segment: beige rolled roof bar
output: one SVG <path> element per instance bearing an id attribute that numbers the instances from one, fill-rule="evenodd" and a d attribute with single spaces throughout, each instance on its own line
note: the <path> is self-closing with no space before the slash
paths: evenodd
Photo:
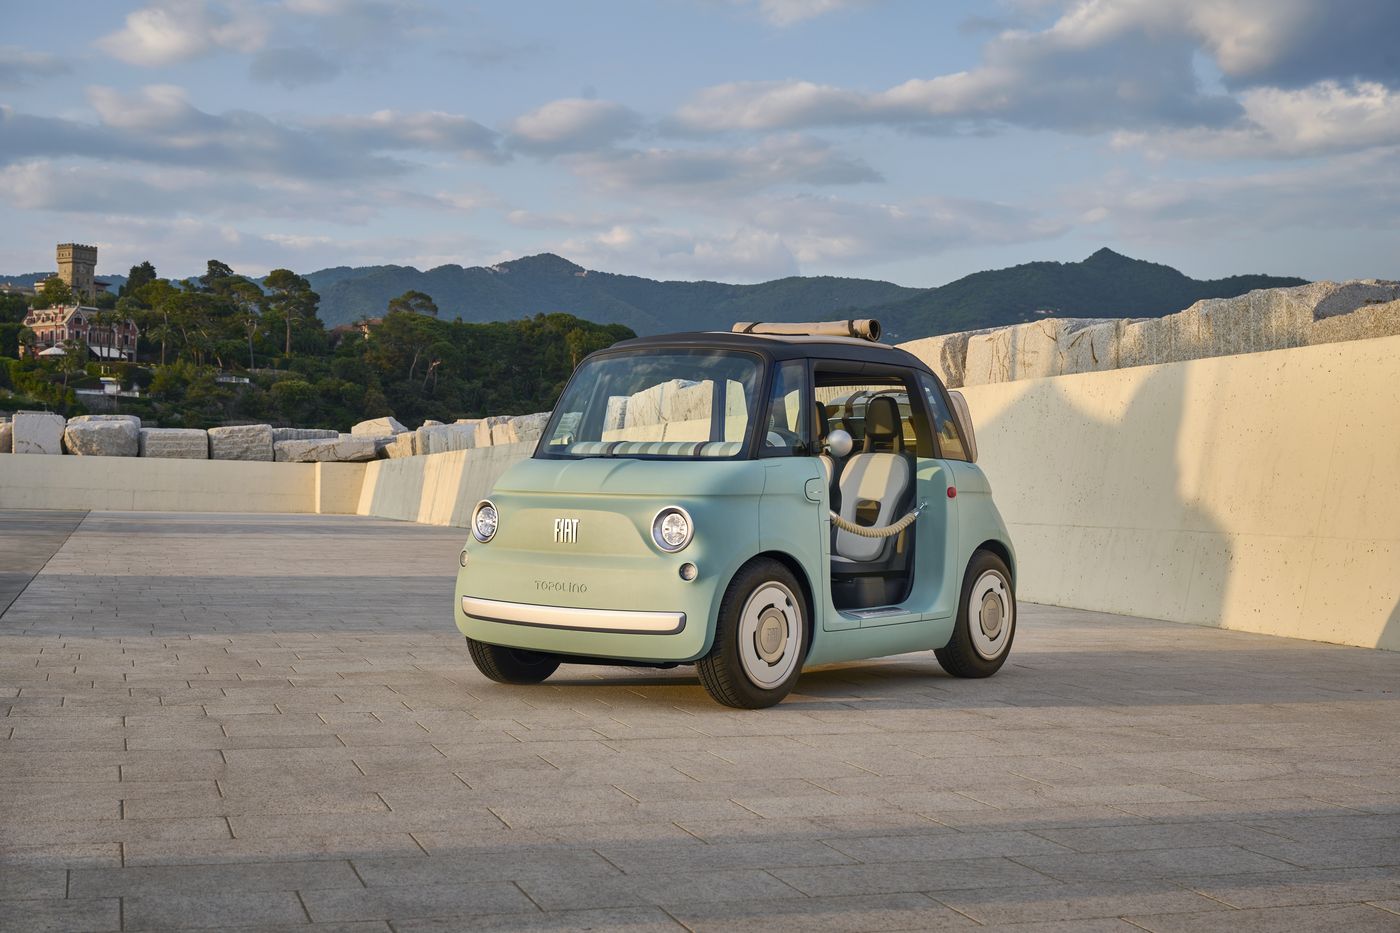
<path id="1" fill-rule="evenodd" d="M 854 319 L 845 321 L 790 323 L 768 322 L 746 322 L 733 324 L 732 332 L 752 334 L 795 336 L 830 336 L 858 338 L 874 342 L 879 340 L 882 330 L 877 319 Z"/>

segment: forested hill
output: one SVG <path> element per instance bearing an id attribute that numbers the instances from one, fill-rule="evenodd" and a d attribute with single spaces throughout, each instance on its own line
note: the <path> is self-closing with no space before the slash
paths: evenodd
<path id="1" fill-rule="evenodd" d="M 1194 280 L 1170 266 L 1129 258 L 1104 247 L 1081 262 L 1033 262 L 998 270 L 979 272 L 888 305 L 860 308 L 861 315 L 879 318 L 889 334 L 902 339 L 1019 323 L 1040 318 L 1048 313 L 1061 317 L 1155 317 L 1179 311 L 1203 298 L 1234 297 L 1252 290 L 1306 284 L 1306 279 L 1265 275 L 1239 275 L 1213 280 Z"/>
<path id="2" fill-rule="evenodd" d="M 329 326 L 382 315 L 389 300 L 413 289 L 433 296 L 443 319 L 476 322 L 506 320 L 559 311 L 601 323 L 620 323 L 643 335 L 687 330 L 726 329 L 737 320 L 827 320 L 843 309 L 896 302 L 919 294 L 919 290 L 879 281 L 830 277 L 791 277 L 754 285 L 656 280 L 588 270 L 553 254 L 542 254 L 487 267 L 442 266 L 425 271 L 405 266 L 379 266 L 360 269 L 337 267 L 312 273 L 306 277 L 321 298 L 320 316 Z"/>

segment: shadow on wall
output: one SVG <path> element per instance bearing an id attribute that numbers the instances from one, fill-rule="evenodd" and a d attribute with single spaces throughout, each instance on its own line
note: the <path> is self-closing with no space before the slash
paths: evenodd
<path id="1" fill-rule="evenodd" d="M 1193 440 L 1184 436 L 1187 370 L 1180 366 L 1144 368 L 1129 376 L 1137 385 L 1093 391 L 1076 376 L 972 388 L 966 392 L 978 420 L 979 462 L 989 477 L 1018 552 L 1020 596 L 1029 601 L 1222 627 L 1224 602 L 1234 557 L 1232 539 L 1205 509 L 1187 497 L 1187 466 L 1181 459 Z"/>
<path id="2" fill-rule="evenodd" d="M 1377 647 L 1400 652 L 1400 601 L 1398 600 L 1378 640 Z"/>

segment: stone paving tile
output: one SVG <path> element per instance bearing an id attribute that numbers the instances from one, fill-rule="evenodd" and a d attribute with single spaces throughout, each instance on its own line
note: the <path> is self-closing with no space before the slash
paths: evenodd
<path id="1" fill-rule="evenodd" d="M 1278 931 L 1311 930 L 1346 931 L 1350 933 L 1394 933 L 1400 929 L 1400 916 L 1369 905 L 1328 905 L 1322 906 L 1260 908 L 1203 914 L 1187 914 L 1132 916 L 1125 919 L 1150 933 L 1274 933 Z"/>
<path id="2" fill-rule="evenodd" d="M 1128 914 L 1198 913 L 1214 910 L 1229 911 L 1228 907 L 1200 893 L 1168 883 L 1154 882 L 1096 883 L 981 889 L 930 893 L 934 899 L 983 924 L 1016 924 L 1041 921 L 1080 920 L 1121 917 Z"/>
<path id="3" fill-rule="evenodd" d="M 41 899 L 37 900 L 0 900 L 0 930 L 29 931 L 94 931 L 114 931 L 122 929 L 121 902 L 116 899 Z"/>
<path id="4" fill-rule="evenodd" d="M 781 707 L 744 713 L 711 704 L 688 668 L 665 672 L 568 666 L 538 688 L 490 684 L 473 669 L 448 610 L 461 531 L 350 517 L 90 513 L 0 616 L 0 928 L 353 930 L 379 933 L 463 929 L 971 929 L 1025 933 L 1141 933 L 1145 930 L 1400 929 L 1400 734 L 1395 729 L 1400 656 L 1041 606 L 1023 606 L 1015 657 L 995 679 L 962 682 L 943 675 L 928 652 L 808 671 Z"/>
<path id="5" fill-rule="evenodd" d="M 975 921 L 925 896 L 914 893 L 872 896 L 796 898 L 693 904 L 670 908 L 670 912 L 688 929 L 700 933 L 738 930 L 789 931 L 795 933 L 858 933 L 865 931 L 941 930 L 982 930 Z"/>
<path id="6" fill-rule="evenodd" d="M 220 926 L 247 926 L 259 924 L 305 922 L 306 913 L 296 893 L 288 891 L 270 891 L 188 894 L 176 889 L 155 894 L 131 896 L 121 898 L 123 928 L 134 930 L 173 930 Z"/>

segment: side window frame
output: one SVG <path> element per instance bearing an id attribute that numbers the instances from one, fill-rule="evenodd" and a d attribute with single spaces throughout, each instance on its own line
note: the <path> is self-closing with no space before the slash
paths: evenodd
<path id="1" fill-rule="evenodd" d="M 933 429 L 934 423 L 918 379 L 919 371 L 903 366 L 834 360 L 816 360 L 816 368 L 844 380 L 850 379 L 849 383 L 854 389 L 869 384 L 869 380 L 891 380 L 898 383 L 909 398 L 909 417 L 914 429 L 915 443 L 912 452 L 916 458 L 930 459 L 939 457 L 938 439 Z M 817 380 L 814 372 L 810 381 L 814 387 Z"/>
<path id="2" fill-rule="evenodd" d="M 944 451 L 941 433 L 937 429 L 931 431 L 939 459 L 963 462 L 974 462 L 969 452 L 967 439 L 963 435 L 957 412 L 953 405 L 946 388 L 938 377 L 921 371 L 917 373 L 916 381 L 920 386 L 922 396 L 927 392 L 934 393 L 947 415 L 947 419 L 957 437 L 962 452 L 961 456 L 953 456 L 949 451 Z M 932 430 L 938 424 L 937 418 L 942 413 L 930 411 L 930 425 Z"/>
<path id="3" fill-rule="evenodd" d="M 774 360 L 766 399 L 759 424 L 755 426 L 755 438 L 758 444 L 758 459 L 793 457 L 813 457 L 817 455 L 812 414 L 812 372 L 809 360 L 802 359 Z M 771 420 L 773 406 L 780 400 L 775 394 L 778 386 L 787 387 L 787 378 L 796 379 L 799 396 L 797 411 L 799 446 L 788 448 L 765 448 L 763 437 Z"/>

